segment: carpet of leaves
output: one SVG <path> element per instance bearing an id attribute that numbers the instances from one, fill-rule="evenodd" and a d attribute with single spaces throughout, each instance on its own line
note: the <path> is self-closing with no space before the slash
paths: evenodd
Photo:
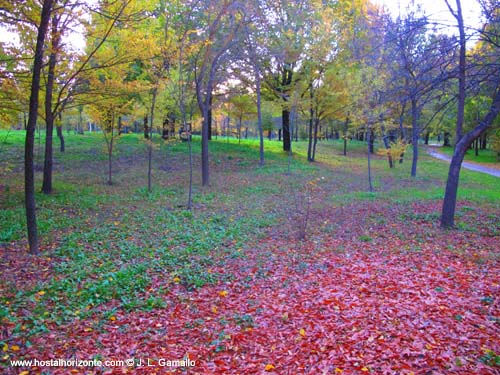
<path id="1" fill-rule="evenodd" d="M 49 327 L 50 332 L 30 338 L 30 346 L 19 341 L 15 358 L 124 360 L 134 358 L 135 367 L 73 368 L 28 369 L 43 374 L 90 373 L 115 374 L 341 374 L 499 374 L 498 355 L 500 351 L 500 264 L 498 256 L 500 245 L 497 233 L 466 231 L 442 232 L 427 215 L 437 210 L 436 203 L 413 205 L 413 216 L 404 222 L 379 220 L 401 213 L 373 203 L 317 212 L 307 241 L 298 241 L 276 231 L 245 249 L 238 250 L 241 255 L 223 258 L 207 271 L 218 276 L 219 283 L 193 288 L 168 274 L 156 274 L 144 297 L 157 288 L 164 288 L 165 307 L 146 311 L 113 310 L 113 301 L 104 307 L 115 312 L 105 318 L 77 319 L 68 324 Z M 191 367 L 162 367 L 158 361 L 188 358 L 196 364 Z M 356 219 L 348 225 L 341 221 L 346 212 Z M 24 369 L 8 368 L 6 373 L 18 373 Z"/>

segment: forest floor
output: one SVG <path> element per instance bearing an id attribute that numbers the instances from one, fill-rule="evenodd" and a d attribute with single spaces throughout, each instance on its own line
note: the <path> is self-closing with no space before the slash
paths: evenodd
<path id="1" fill-rule="evenodd" d="M 291 164 L 277 142 L 266 143 L 266 166 L 258 168 L 258 144 L 253 141 L 211 141 L 211 186 L 199 187 L 199 143 L 194 142 L 195 184 L 193 211 L 185 209 L 188 172 L 186 143 L 159 144 L 155 151 L 153 192 L 146 192 L 145 144 L 133 135 L 126 135 L 119 141 L 114 161 L 114 186 L 105 185 L 106 160 L 100 135 L 68 135 L 66 153 L 55 152 L 54 194 L 37 196 L 42 255 L 35 257 L 26 254 L 22 181 L 22 134 L 12 134 L 0 147 L 0 268 L 0 372 L 7 374 L 354 374 L 499 374 L 500 366 L 500 197 L 497 177 L 462 170 L 455 230 L 440 230 L 439 217 L 447 169 L 429 156 L 422 156 L 416 178 L 411 178 L 408 160 L 391 170 L 379 155 L 372 160 L 375 192 L 368 192 L 365 145 L 351 141 L 347 157 L 341 156 L 341 142 L 320 142 L 316 164 L 305 161 L 305 143 L 295 143 Z M 55 367 L 48 360 L 102 361 L 96 368 L 86 362 Z M 15 366 L 17 360 L 33 361 Z"/>

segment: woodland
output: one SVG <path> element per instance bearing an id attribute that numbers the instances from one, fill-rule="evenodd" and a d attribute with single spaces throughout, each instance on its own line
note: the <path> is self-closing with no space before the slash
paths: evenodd
<path id="1" fill-rule="evenodd" d="M 497 0 L 473 0 L 480 13 L 480 22 L 469 21 L 459 0 L 442 0 L 452 21 L 438 20 L 413 1 L 396 15 L 371 0 L 29 0 L 16 2 L 0 0 L 0 372 L 7 374 L 426 374 L 500 374 L 500 365 L 500 105 L 500 5 Z M 479 171 L 467 170 L 464 161 L 475 165 Z"/>

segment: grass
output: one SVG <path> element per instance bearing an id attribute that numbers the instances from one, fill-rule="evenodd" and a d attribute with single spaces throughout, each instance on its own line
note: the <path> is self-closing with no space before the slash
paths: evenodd
<path id="1" fill-rule="evenodd" d="M 151 310 L 164 305 L 163 293 L 177 283 L 189 289 L 231 279 L 231 275 L 211 272 L 211 267 L 223 265 L 228 258 L 245 257 L 259 239 L 278 234 L 286 238 L 289 225 L 284 207 L 293 203 L 294 191 L 298 191 L 311 181 L 319 181 L 313 197 L 316 209 L 326 206 L 336 207 L 362 205 L 367 201 L 380 205 L 394 205 L 405 211 L 408 205 L 417 202 L 436 202 L 442 199 L 447 171 L 446 164 L 422 155 L 417 178 L 410 178 L 410 159 L 390 170 L 382 157 L 374 156 L 372 164 L 376 192 L 367 192 L 366 143 L 350 141 L 347 157 L 342 156 L 342 141 L 319 142 L 317 163 L 308 163 L 306 159 L 307 146 L 305 142 L 294 143 L 290 167 L 292 174 L 288 174 L 289 156 L 283 153 L 281 143 L 266 141 L 266 166 L 258 168 L 258 142 L 254 140 L 219 139 L 210 142 L 211 185 L 203 189 L 200 185 L 200 145 L 196 137 L 193 144 L 195 176 L 194 211 L 185 210 L 188 176 L 186 142 L 166 143 L 155 137 L 154 188 L 150 194 L 146 188 L 146 147 L 139 136 L 128 134 L 120 137 L 114 156 L 114 186 L 106 185 L 106 159 L 103 136 L 97 133 L 83 135 L 65 134 L 67 151 L 54 153 L 54 194 L 47 196 L 37 192 L 39 230 L 42 241 L 41 263 L 46 264 L 46 270 L 29 266 L 32 261 L 27 257 L 25 274 L 18 278 L 0 280 L 0 318 L 16 326 L 15 335 L 28 336 L 44 332 L 51 323 L 60 323 L 92 316 L 108 319 L 115 309 L 134 310 Z M 24 133 L 20 131 L 0 131 L 0 189 L 0 241 L 5 250 L 5 257 L 10 259 L 26 252 L 22 165 Z M 458 199 L 495 210 L 499 209 L 498 178 L 463 170 Z M 252 316 L 242 315 L 233 318 L 242 326 L 253 326 Z M 41 167 L 43 146 L 35 149 L 36 164 Z M 356 237 L 363 242 L 374 241 L 371 235 L 361 233 Z M 436 213 L 411 218 L 437 221 Z M 36 173 L 36 190 L 40 191 L 41 175 Z M 474 230 L 481 223 L 467 225 L 466 230 Z M 43 145 L 43 136 L 37 142 Z"/>

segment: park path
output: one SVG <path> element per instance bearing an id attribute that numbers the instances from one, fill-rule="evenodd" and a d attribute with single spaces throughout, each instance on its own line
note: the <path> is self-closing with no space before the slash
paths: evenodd
<path id="1" fill-rule="evenodd" d="M 497 177 L 500 177 L 500 169 L 491 167 L 488 167 L 478 164 L 464 161 L 461 166 L 466 169 L 487 174 Z M 442 160 L 449 162 L 451 161 L 451 157 L 448 156 L 435 151 L 429 148 L 427 151 L 428 154 L 433 157 Z"/>

